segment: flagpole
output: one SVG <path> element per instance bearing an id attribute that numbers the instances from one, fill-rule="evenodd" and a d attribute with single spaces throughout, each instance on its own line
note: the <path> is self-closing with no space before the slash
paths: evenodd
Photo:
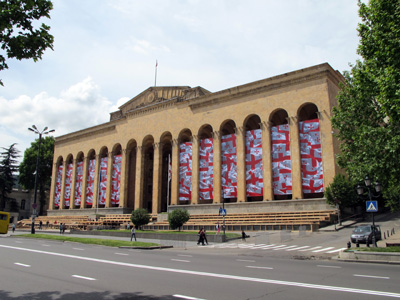
<path id="1" fill-rule="evenodd" d="M 168 155 L 168 172 L 167 189 L 167 212 L 169 212 L 169 195 L 170 185 L 171 175 L 170 170 L 171 172 L 170 167 L 171 167 L 170 164 L 171 163 L 170 159 L 170 155 Z"/>
<path id="2" fill-rule="evenodd" d="M 157 75 L 157 71 L 158 63 L 156 59 L 155 72 L 155 81 L 154 85 L 156 88 Z"/>

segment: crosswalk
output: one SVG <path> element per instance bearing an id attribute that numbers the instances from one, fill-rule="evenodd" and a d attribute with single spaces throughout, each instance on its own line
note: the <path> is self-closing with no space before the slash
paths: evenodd
<path id="1" fill-rule="evenodd" d="M 295 252 L 293 251 L 302 252 L 321 253 L 334 254 L 346 249 L 346 248 L 327 247 L 319 246 L 295 245 L 273 244 L 265 244 L 243 243 L 223 243 L 221 244 L 216 244 L 204 246 L 206 248 L 228 248 L 235 249 L 233 248 L 243 249 L 273 251 L 278 251 Z"/>

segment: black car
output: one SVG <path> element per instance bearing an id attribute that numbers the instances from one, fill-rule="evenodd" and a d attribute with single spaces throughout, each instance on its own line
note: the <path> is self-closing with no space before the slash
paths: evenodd
<path id="1" fill-rule="evenodd" d="M 368 243 L 372 243 L 373 230 L 373 226 L 371 225 L 358 225 L 353 231 L 351 235 L 351 242 L 354 243 L 366 243 L 368 240 Z M 375 225 L 375 241 L 381 240 L 381 232 L 380 227 L 379 225 Z"/>

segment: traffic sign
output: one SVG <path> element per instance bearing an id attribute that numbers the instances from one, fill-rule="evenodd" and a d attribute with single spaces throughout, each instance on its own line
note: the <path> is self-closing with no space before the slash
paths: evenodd
<path id="1" fill-rule="evenodd" d="M 377 212 L 378 210 L 378 208 L 377 201 L 366 201 L 366 211 L 369 212 Z"/>
<path id="2" fill-rule="evenodd" d="M 226 214 L 226 209 L 222 209 L 221 212 L 221 216 L 226 216 L 227 212 Z"/>

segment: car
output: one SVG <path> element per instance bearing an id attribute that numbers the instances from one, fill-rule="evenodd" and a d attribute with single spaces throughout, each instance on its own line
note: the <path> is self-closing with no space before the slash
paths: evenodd
<path id="1" fill-rule="evenodd" d="M 356 226 L 356 227 L 353 231 L 350 238 L 352 243 L 372 243 L 373 231 L 373 226 L 371 225 L 358 225 L 360 226 Z M 375 225 L 375 241 L 377 241 L 381 240 L 381 230 L 379 225 Z"/>

